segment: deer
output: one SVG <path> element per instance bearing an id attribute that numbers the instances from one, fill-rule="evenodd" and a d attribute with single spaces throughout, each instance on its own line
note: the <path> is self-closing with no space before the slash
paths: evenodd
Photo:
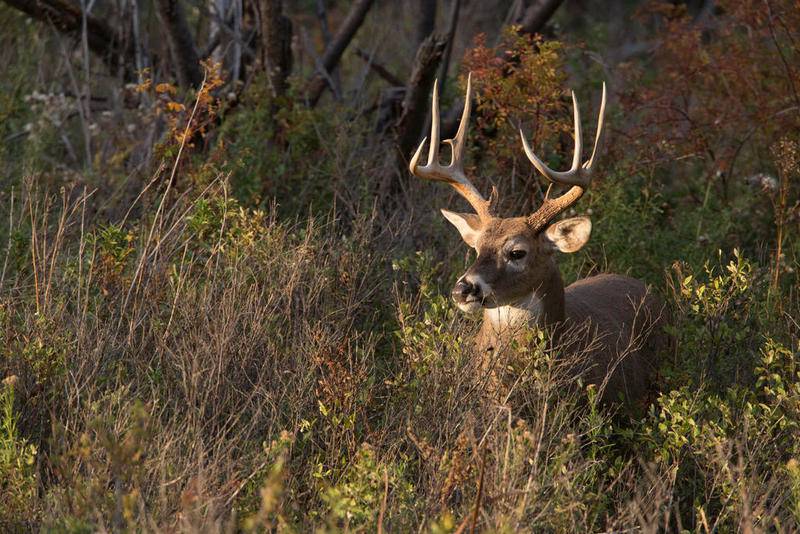
<path id="1" fill-rule="evenodd" d="M 500 218 L 496 213 L 497 189 L 493 186 L 489 199 L 485 198 L 467 177 L 464 168 L 465 145 L 471 109 L 471 73 L 467 79 L 464 108 L 455 138 L 443 140 L 451 149 L 450 165 L 440 164 L 438 80 L 433 83 L 430 141 L 426 165 L 420 165 L 421 153 L 428 139 L 423 139 L 409 163 L 410 173 L 418 178 L 450 184 L 471 206 L 475 213 L 460 213 L 442 209 L 441 213 L 458 231 L 463 241 L 477 253 L 475 260 L 452 288 L 451 296 L 457 307 L 467 314 L 483 313 L 483 321 L 474 343 L 480 354 L 489 355 L 503 344 L 522 337 L 531 327 L 550 330 L 555 340 L 582 329 L 593 337 L 581 345 L 586 353 L 582 369 L 586 374 L 587 382 L 598 385 L 601 402 L 633 404 L 644 400 L 649 390 L 660 352 L 669 343 L 664 332 L 665 310 L 663 303 L 641 280 L 609 272 L 581 279 L 565 287 L 556 260 L 556 253 L 575 253 L 587 243 L 592 229 L 591 219 L 583 215 L 557 220 L 558 216 L 576 204 L 589 188 L 603 128 L 607 91 L 604 84 L 593 150 L 590 158 L 582 164 L 582 138 L 580 113 L 576 95 L 572 92 L 574 127 L 574 151 L 571 167 L 566 171 L 553 171 L 534 152 L 520 127 L 523 151 L 534 168 L 550 182 L 541 205 L 530 215 Z M 559 196 L 550 198 L 553 185 L 569 188 Z"/>

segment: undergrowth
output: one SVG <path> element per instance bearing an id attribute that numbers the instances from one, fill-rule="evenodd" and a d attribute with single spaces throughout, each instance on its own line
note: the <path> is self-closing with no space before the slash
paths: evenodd
<path id="1" fill-rule="evenodd" d="M 14 531 L 377 531 L 629 531 L 796 531 L 800 518 L 800 308 L 798 301 L 798 145 L 796 115 L 782 114 L 780 124 L 757 123 L 758 110 L 731 104 L 717 124 L 693 107 L 681 116 L 675 78 L 704 102 L 713 101 L 714 76 L 735 75 L 712 67 L 727 55 L 774 84 L 754 106 L 780 113 L 787 80 L 763 59 L 790 40 L 782 33 L 765 41 L 767 20 L 756 19 L 751 32 L 722 31 L 697 71 L 680 62 L 703 45 L 683 13 L 665 10 L 661 34 L 682 31 L 694 39 L 672 44 L 655 57 L 667 70 L 625 73 L 631 80 L 609 116 L 617 123 L 601 173 L 575 210 L 591 216 L 595 226 L 589 246 L 561 263 L 567 282 L 608 270 L 643 278 L 669 305 L 674 348 L 663 356 L 652 401 L 636 416 L 600 406 L 596 389 L 573 379 L 549 347 L 548 333 L 538 331 L 502 352 L 502 392 L 495 391 L 471 348 L 478 323 L 456 311 L 448 290 L 470 259 L 433 208 L 452 205 L 447 188 L 416 182 L 387 214 L 376 207 L 372 194 L 387 171 L 389 147 L 375 138 L 372 121 L 333 102 L 312 111 L 300 106 L 275 111 L 260 79 L 232 110 L 214 90 L 222 74 L 207 63 L 207 86 L 186 95 L 154 79 L 124 90 L 140 104 L 106 120 L 115 135 L 83 134 L 63 106 L 75 105 L 69 98 L 39 92 L 25 108 L 24 61 L 3 77 L 0 135 L 26 132 L 0 151 L 5 183 L 0 224 L 0 529 Z M 494 49 L 479 39 L 467 62 L 483 95 L 477 102 L 468 167 L 482 190 L 512 174 L 501 186 L 508 211 L 528 209 L 543 193 L 518 147 L 516 113 L 537 106 L 535 141 L 549 163 L 559 168 L 571 145 L 564 66 L 580 48 L 507 36 Z M 709 110 L 723 108 L 742 95 L 730 87 Z M 741 24 L 747 14 L 744 4 L 719 15 Z M 517 60 L 510 70 L 493 59 L 506 52 Z M 578 92 L 596 100 L 596 85 L 586 83 Z M 495 149 L 497 162 L 481 156 Z"/>

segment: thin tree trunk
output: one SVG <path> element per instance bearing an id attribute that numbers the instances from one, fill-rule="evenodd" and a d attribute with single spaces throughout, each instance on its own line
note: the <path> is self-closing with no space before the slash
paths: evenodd
<path id="1" fill-rule="evenodd" d="M 406 86 L 406 93 L 402 106 L 403 110 L 397 122 L 397 137 L 400 154 L 404 166 L 422 135 L 422 131 L 426 124 L 429 107 L 428 101 L 440 62 L 446 46 L 446 39 L 440 36 L 432 35 L 422 44 L 417 52 L 411 75 Z"/>
<path id="2" fill-rule="evenodd" d="M 209 51 L 200 52 L 200 57 L 204 58 L 212 55 L 214 61 L 220 63 L 225 71 L 230 72 L 230 78 L 233 82 L 242 78 L 242 62 L 244 38 L 242 24 L 243 15 L 242 6 L 242 0 L 209 0 L 209 7 L 212 14 L 210 25 L 210 40 L 208 44 Z"/>
<path id="3" fill-rule="evenodd" d="M 344 52 L 362 24 L 368 12 L 374 3 L 374 0 L 356 0 L 352 5 L 351 9 L 342 25 L 337 32 L 333 40 L 326 49 L 321 59 L 321 67 L 326 73 L 317 72 L 310 81 L 306 91 L 308 102 L 311 107 L 315 106 L 328 84 L 325 73 L 329 74 L 338 64 Z"/>
<path id="4" fill-rule="evenodd" d="M 439 72 L 439 76 L 441 91 L 443 93 L 446 82 L 454 41 L 461 5 L 461 0 L 452 0 L 451 10 L 449 16 L 447 31 L 445 36 L 446 40 L 446 47 L 444 51 Z"/>
<path id="5" fill-rule="evenodd" d="M 266 70 L 269 84 L 273 97 L 283 97 L 288 87 L 288 78 L 292 70 L 293 60 L 291 46 L 293 28 L 291 20 L 283 14 L 283 0 L 261 0 L 261 19 L 262 61 Z"/>
<path id="6" fill-rule="evenodd" d="M 194 40 L 183 9 L 180 0 L 156 0 L 159 15 L 165 27 L 171 53 L 176 66 L 176 72 L 179 84 L 183 87 L 199 87 L 203 79 L 203 72 L 199 60 L 199 56 L 195 46 Z"/>
<path id="7" fill-rule="evenodd" d="M 324 44 L 325 48 L 329 47 L 332 40 L 332 36 L 330 32 L 327 13 L 326 0 L 317 0 L 317 17 L 320 23 Z M 333 90 L 335 94 L 341 94 L 341 81 L 338 73 L 338 69 L 334 69 L 330 74 L 332 82 L 334 86 Z"/>
<path id="8" fill-rule="evenodd" d="M 515 21 L 520 27 L 521 33 L 529 34 L 540 33 L 545 25 L 564 1 L 565 0 L 533 0 L 530 4 L 525 7 Z"/>
<path id="9" fill-rule="evenodd" d="M 417 24 L 415 30 L 415 44 L 417 48 L 421 45 L 424 40 L 434 32 L 437 13 L 437 0 L 415 0 L 418 6 Z"/>
<path id="10" fill-rule="evenodd" d="M 411 75 L 407 83 L 401 114 L 396 123 L 395 130 L 396 146 L 395 169 L 388 169 L 379 188 L 378 195 L 385 208 L 395 203 L 403 185 L 407 180 L 407 163 L 421 136 L 428 119 L 428 100 L 447 41 L 443 36 L 431 35 L 422 44 L 417 51 Z"/>

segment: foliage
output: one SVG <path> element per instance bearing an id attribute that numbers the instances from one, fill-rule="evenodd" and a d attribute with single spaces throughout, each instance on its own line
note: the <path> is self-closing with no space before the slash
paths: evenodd
<path id="1" fill-rule="evenodd" d="M 416 181 L 393 206 L 374 209 L 371 193 L 386 175 L 391 145 L 376 136 L 372 116 L 381 87 L 373 77 L 312 110 L 300 104 L 298 83 L 284 100 L 274 100 L 264 78 L 229 84 L 218 64 L 207 63 L 206 86 L 184 90 L 152 71 L 112 94 L 107 81 L 92 77 L 88 90 L 101 102 L 119 103 L 106 114 L 61 89 L 60 69 L 84 67 L 69 55 L 44 53 L 59 48 L 0 5 L 0 20 L 12 30 L 0 36 L 9 67 L 0 77 L 0 151 L 7 188 L 0 198 L 0 510 L 0 529 L 71 531 L 467 531 L 792 531 L 800 521 L 800 310 L 797 296 L 799 167 L 796 108 L 798 17 L 789 0 L 723 2 L 698 20 L 674 2 L 640 6 L 637 21 L 660 45 L 643 61 L 633 55 L 620 66 L 624 79 L 609 79 L 608 151 L 589 191 L 576 208 L 593 218 L 593 239 L 580 253 L 561 260 L 566 281 L 608 270 L 643 278 L 669 305 L 674 346 L 661 363 L 652 402 L 634 415 L 599 405 L 597 391 L 576 378 L 542 329 L 488 357 L 471 350 L 478 323 L 452 306 L 448 291 L 471 257 L 433 208 L 447 206 L 450 189 Z M 497 182 L 509 212 L 524 213 L 539 180 L 519 148 L 518 126 L 552 167 L 564 167 L 572 152 L 569 86 L 581 96 L 584 126 L 591 129 L 597 83 L 581 83 L 572 68 L 595 44 L 521 36 L 514 30 L 481 37 L 467 51 L 459 72 L 471 71 L 475 97 L 469 168 L 482 190 Z M 346 57 L 337 73 L 370 72 L 359 59 Z"/>
<path id="2" fill-rule="evenodd" d="M 476 110 L 473 131 L 477 131 L 475 151 L 476 163 L 483 168 L 488 167 L 503 178 L 495 181 L 501 193 L 515 190 L 518 178 L 527 189 L 535 172 L 522 151 L 519 140 L 519 130 L 522 129 L 539 156 L 555 168 L 562 167 L 561 156 L 571 150 L 569 135 L 572 130 L 571 123 L 566 123 L 563 118 L 569 110 L 569 104 L 563 93 L 565 85 L 564 68 L 564 46 L 561 42 L 520 34 L 513 26 L 505 29 L 497 46 L 487 46 L 486 34 L 477 35 L 474 46 L 465 56 L 462 66 L 463 73 L 471 73 Z M 480 156 L 487 153 L 493 155 L 488 161 Z M 525 126 L 532 123 L 533 130 Z"/>
<path id="3" fill-rule="evenodd" d="M 37 477 L 35 467 L 37 455 L 37 448 L 18 433 L 18 417 L 14 408 L 14 386 L 17 381 L 16 376 L 9 376 L 0 386 L 0 401 L 0 481 L 0 525 L 21 525 L 23 518 L 36 510 Z"/>

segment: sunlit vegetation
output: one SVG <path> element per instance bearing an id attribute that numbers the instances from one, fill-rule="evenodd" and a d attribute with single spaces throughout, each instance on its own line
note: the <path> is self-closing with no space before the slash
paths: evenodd
<path id="1" fill-rule="evenodd" d="M 800 99 L 800 11 L 793 0 L 699 2 L 621 2 L 629 35 L 593 0 L 585 13 L 566 2 L 543 35 L 529 36 L 514 26 L 489 30 L 472 1 L 464 4 L 442 104 L 456 107 L 470 71 L 476 94 L 466 168 L 482 192 L 498 186 L 506 214 L 522 214 L 539 204 L 545 191 L 518 142 L 521 126 L 551 167 L 564 168 L 572 154 L 570 88 L 580 97 L 589 139 L 601 81 L 609 85 L 608 131 L 593 187 L 574 209 L 594 220 L 592 239 L 582 251 L 561 261 L 566 280 L 612 271 L 642 278 L 668 303 L 674 347 L 662 357 L 657 386 L 647 404 L 630 411 L 599 405 L 596 389 L 566 375 L 543 330 L 501 351 L 502 387 L 490 387 L 471 347 L 479 323 L 459 312 L 448 298 L 451 285 L 471 258 L 435 207 L 464 208 L 449 188 L 411 178 L 396 158 L 396 138 L 377 127 L 383 80 L 354 51 L 380 56 L 392 72 L 407 72 L 414 54 L 411 21 L 399 7 L 378 1 L 335 73 L 341 92 L 327 90 L 316 106 L 304 102 L 316 39 L 315 2 L 300 2 L 287 11 L 296 26 L 296 66 L 279 96 L 264 69 L 233 83 L 225 63 L 204 59 L 202 84 L 184 87 L 167 69 L 146 69 L 127 82 L 99 73 L 104 65 L 72 40 L 0 3 L 0 341 L 0 531 L 158 531 L 555 532 L 794 532 L 800 523 Z M 326 2 L 337 26 L 354 2 Z M 390 19 L 404 43 L 395 50 L 384 27 Z M 103 103 L 95 110 L 81 104 L 81 91 Z M 206 23 L 200 9 L 186 9 L 199 29 Z"/>

